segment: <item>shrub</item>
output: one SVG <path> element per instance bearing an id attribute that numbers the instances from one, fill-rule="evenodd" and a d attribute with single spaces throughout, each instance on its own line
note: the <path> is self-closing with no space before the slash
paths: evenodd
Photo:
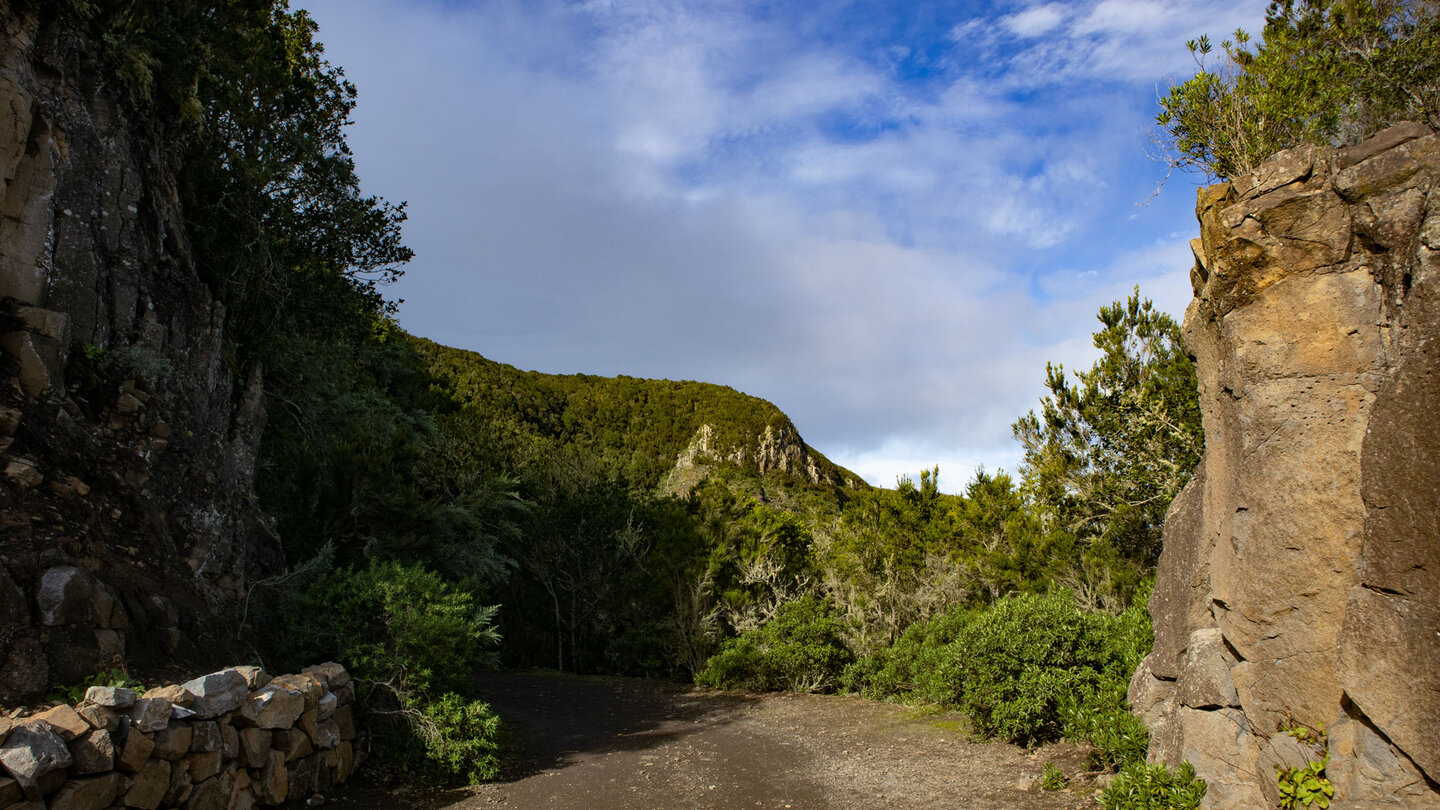
<path id="1" fill-rule="evenodd" d="M 1100 805 L 1106 810 L 1191 810 L 1198 807 L 1206 791 L 1206 783 L 1197 777 L 1189 762 L 1185 762 L 1173 773 L 1162 765 L 1148 765 L 1141 760 L 1126 765 L 1100 796 Z"/>
<path id="2" fill-rule="evenodd" d="M 958 678 L 954 703 L 970 717 L 977 732 L 1027 744 L 1059 738 L 1062 727 L 1061 709 L 1073 695 L 1094 693 L 1104 664 L 1104 641 L 1092 629 L 1093 622 L 1076 608 L 1068 590 L 1048 594 L 1015 596 L 997 602 L 962 629 L 954 646 Z"/>
<path id="3" fill-rule="evenodd" d="M 1053 762 L 1047 762 L 1044 767 L 1041 782 L 1042 789 L 1049 791 L 1054 791 L 1064 789 L 1068 781 L 1062 769 Z"/>
<path id="4" fill-rule="evenodd" d="M 727 642 L 696 676 L 697 683 L 718 688 L 738 688 L 756 691 L 831 691 L 837 687 L 845 667 L 854 661 L 854 656 L 843 640 L 844 623 L 834 615 L 832 605 L 828 601 L 806 597 L 782 605 L 771 619 L 759 627 Z"/>
<path id="5" fill-rule="evenodd" d="M 871 699 L 891 699 L 925 702 L 954 707 L 957 659 L 951 647 L 962 629 L 974 616 L 971 610 L 953 608 L 946 612 L 910 625 L 891 647 L 879 649 L 847 668 L 841 680 L 845 688 Z"/>
<path id="6" fill-rule="evenodd" d="M 1340 143 L 1357 141 L 1398 120 L 1416 120 L 1440 127 L 1440 12 L 1433 4 L 1391 0 L 1285 0 L 1269 4 L 1261 44 L 1251 49 L 1249 35 L 1242 30 L 1222 44 L 1226 60 L 1217 70 L 1209 70 L 1203 60 L 1213 49 L 1207 36 L 1186 43 L 1200 62 L 1200 71 L 1192 78 L 1169 89 L 1157 118 L 1172 165 L 1197 169 L 1225 179 L 1249 172 L 1273 152 L 1303 143 Z"/>
<path id="7" fill-rule="evenodd" d="M 343 569 L 324 576 L 299 598 L 291 613 L 290 640 L 300 658 L 328 658 L 344 663 L 362 687 L 360 691 L 379 749 L 388 757 L 446 778 L 487 779 L 497 775 L 500 720 L 485 704 L 464 698 L 473 667 L 494 662 L 492 649 L 500 639 L 492 624 L 495 608 L 477 606 L 472 593 L 421 567 L 374 561 L 366 568 Z"/>
<path id="8" fill-rule="evenodd" d="M 1147 586 L 1123 614 L 1086 613 L 1076 608 L 1071 592 L 1062 589 L 1043 595 L 1019 595 L 1000 601 L 962 627 L 952 648 L 956 664 L 952 703 L 965 712 L 981 735 L 1002 737 L 1025 745 L 1065 737 L 1092 741 L 1099 764 L 1116 765 L 1142 757 L 1149 738 L 1142 724 L 1127 712 L 1125 694 L 1131 674 L 1154 642 L 1148 617 L 1143 607 Z"/>

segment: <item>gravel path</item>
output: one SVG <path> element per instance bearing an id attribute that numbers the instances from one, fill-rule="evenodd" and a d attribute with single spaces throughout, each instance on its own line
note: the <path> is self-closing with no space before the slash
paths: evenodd
<path id="1" fill-rule="evenodd" d="M 583 810 L 648 810 L 652 808 L 786 808 L 805 809 L 938 808 L 970 810 L 1050 810 L 1097 807 L 1088 788 L 1047 792 L 1037 786 L 1045 762 L 1054 761 L 1070 775 L 1082 770 L 1084 754 L 1068 744 L 1027 751 L 1007 744 L 971 742 L 958 715 L 920 716 L 912 709 L 845 696 L 719 693 L 661 681 L 532 673 L 485 673 L 478 679 L 482 695 L 507 719 L 513 732 L 513 762 L 504 780 L 476 787 L 438 791 L 400 782 L 385 783 L 372 774 L 331 794 L 326 806 L 359 810 L 390 808 L 550 808 Z"/>

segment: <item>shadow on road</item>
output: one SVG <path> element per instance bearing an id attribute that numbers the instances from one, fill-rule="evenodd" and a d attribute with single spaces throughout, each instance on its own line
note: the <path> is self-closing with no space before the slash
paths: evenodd
<path id="1" fill-rule="evenodd" d="M 734 693 L 699 693 L 688 686 L 665 681 L 599 676 L 578 676 L 547 671 L 483 672 L 474 678 L 480 696 L 501 715 L 510 731 L 510 760 L 503 778 L 510 782 L 610 752 L 646 750 L 689 735 L 702 728 L 726 725 L 757 698 Z"/>

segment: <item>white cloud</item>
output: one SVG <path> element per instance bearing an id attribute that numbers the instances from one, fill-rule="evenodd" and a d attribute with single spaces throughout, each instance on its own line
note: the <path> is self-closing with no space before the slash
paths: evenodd
<path id="1" fill-rule="evenodd" d="M 310 0 L 331 55 L 361 87 L 353 144 L 367 191 L 411 202 L 406 238 L 418 256 L 398 288 L 405 328 L 529 369 L 708 380 L 770 399 L 791 415 L 810 444 L 879 484 L 940 462 L 944 481 L 958 489 L 976 465 L 1013 468 L 1017 453 L 1008 428 L 1041 394 L 1046 360 L 1088 365 L 1094 311 L 1136 284 L 1167 307 L 1181 302 L 1191 201 L 1132 210 L 1151 188 L 1136 141 L 1152 94 L 1144 85 L 1098 88 L 1086 83 L 1144 71 L 1101 67 L 1098 55 L 1161 37 L 1135 29 L 1145 4 L 1051 4 L 935 32 L 936 42 L 965 53 L 940 55 L 928 84 L 907 80 L 904 67 L 926 44 L 884 43 L 868 49 L 801 35 L 803 27 L 750 15 L 745 4 L 493 2 L 472 7 L 397 0 Z M 1009 36 L 1008 52 L 990 63 L 961 59 Z M 1198 6 L 1177 6 L 1176 17 L 1194 19 Z"/>
<path id="2" fill-rule="evenodd" d="M 1001 24 L 1011 33 L 1022 38 L 1032 38 L 1040 36 L 1053 30 L 1065 20 L 1066 7 L 1061 3 L 1050 3 L 1028 8 L 1023 11 L 1001 18 Z"/>

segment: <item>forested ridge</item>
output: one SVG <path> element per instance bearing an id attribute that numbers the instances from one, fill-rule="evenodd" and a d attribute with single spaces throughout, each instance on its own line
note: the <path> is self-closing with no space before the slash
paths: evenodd
<path id="1" fill-rule="evenodd" d="M 807 448 L 814 469 L 762 470 L 757 444 L 768 432 L 803 447 L 789 418 L 767 402 L 706 383 L 535 374 L 405 334 L 382 290 L 411 256 L 399 237 L 405 208 L 363 194 L 343 137 L 356 92 L 323 56 L 314 21 L 282 0 L 148 3 L 125 0 L 67 0 L 56 13 L 92 32 L 135 114 L 158 121 L 154 136 L 185 144 L 179 189 L 192 247 L 225 309 L 233 376 L 263 375 L 268 415 L 255 490 L 286 548 L 287 570 L 253 588 L 247 618 L 261 655 L 279 667 L 334 657 L 354 672 L 386 753 L 443 777 L 491 778 L 498 772 L 499 720 L 469 693 L 470 668 L 504 664 L 689 679 L 719 687 L 857 692 L 875 698 L 924 701 L 965 710 L 979 733 L 1030 744 L 1065 737 L 1088 742 L 1096 767 L 1126 770 L 1109 807 L 1137 783 L 1179 807 L 1196 802 L 1203 784 L 1143 765 L 1147 732 L 1125 707 L 1125 683 L 1152 643 L 1145 604 L 1167 506 L 1193 471 L 1203 445 L 1193 369 L 1175 321 L 1136 293 L 1099 311 L 1092 368 L 1044 370 L 1048 396 L 1013 426 L 1025 458 L 1018 471 L 978 471 L 959 496 L 940 493 L 938 467 L 875 489 Z M 1404 26 L 1384 28 L 1396 6 L 1311 3 L 1272 5 L 1265 42 L 1284 43 L 1285 53 L 1226 44 L 1239 72 L 1202 75 L 1172 90 L 1161 115 L 1179 162 L 1226 176 L 1251 164 L 1205 139 L 1208 107 L 1273 106 L 1290 91 L 1243 77 L 1281 73 L 1333 32 L 1434 32 L 1434 13 L 1401 6 Z M 1414 111 L 1403 94 L 1357 83 L 1368 101 L 1343 121 L 1306 107 L 1266 119 L 1305 118 L 1273 142 L 1242 131 L 1246 146 L 1341 138 Z M 721 460 L 682 488 L 663 486 L 704 425 Z M 1318 66 L 1315 80 L 1370 73 L 1343 61 Z M 1389 53 L 1387 65 L 1409 77 L 1421 56 Z"/>

